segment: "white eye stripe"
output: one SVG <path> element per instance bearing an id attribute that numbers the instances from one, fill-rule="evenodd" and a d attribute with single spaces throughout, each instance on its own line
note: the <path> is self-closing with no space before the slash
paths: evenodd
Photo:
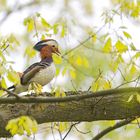
<path id="1" fill-rule="evenodd" d="M 41 45 L 48 45 L 57 47 L 58 45 L 58 43 L 54 40 L 49 40 L 51 41 L 43 42 L 42 41 Z"/>

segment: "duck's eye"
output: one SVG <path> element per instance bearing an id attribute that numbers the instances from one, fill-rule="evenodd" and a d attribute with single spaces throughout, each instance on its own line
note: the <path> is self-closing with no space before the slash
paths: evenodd
<path id="1" fill-rule="evenodd" d="M 55 45 L 52 45 L 52 47 L 55 47 Z"/>

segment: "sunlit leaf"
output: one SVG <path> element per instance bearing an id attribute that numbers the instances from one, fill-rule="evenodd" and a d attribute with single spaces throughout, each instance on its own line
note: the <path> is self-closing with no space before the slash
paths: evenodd
<path id="1" fill-rule="evenodd" d="M 11 34 L 8 39 L 9 42 L 12 43 L 17 43 L 15 44 L 19 46 L 20 44 L 20 43 L 17 39 L 13 34 Z"/>
<path id="2" fill-rule="evenodd" d="M 67 124 L 69 123 L 65 122 L 60 122 L 59 125 L 59 131 L 62 132 L 66 130 L 67 128 Z"/>
<path id="3" fill-rule="evenodd" d="M 58 32 L 58 27 L 59 25 L 58 24 L 54 24 L 53 26 L 53 30 L 54 34 L 57 34 Z"/>
<path id="4" fill-rule="evenodd" d="M 131 35 L 127 32 L 123 31 L 124 36 L 129 39 L 132 39 Z"/>
<path id="5" fill-rule="evenodd" d="M 34 22 L 33 18 L 29 17 L 28 17 L 24 19 L 24 25 L 27 26 L 27 31 L 30 32 L 34 29 Z"/>
<path id="6" fill-rule="evenodd" d="M 116 61 L 115 62 L 111 62 L 109 65 L 112 71 L 115 72 L 118 70 L 119 63 Z"/>
<path id="7" fill-rule="evenodd" d="M 89 67 L 89 63 L 87 58 L 85 57 L 83 57 L 83 64 L 87 69 Z"/>
<path id="8" fill-rule="evenodd" d="M 61 64 L 62 62 L 62 58 L 59 56 L 55 54 L 53 54 L 53 60 L 55 64 Z"/>
<path id="9" fill-rule="evenodd" d="M 136 98 L 139 103 L 140 103 L 140 95 L 138 94 L 136 94 Z"/>
<path id="10" fill-rule="evenodd" d="M 103 48 L 103 51 L 108 53 L 112 51 L 112 42 L 110 37 L 106 42 Z"/>
<path id="11" fill-rule="evenodd" d="M 32 58 L 36 55 L 36 51 L 31 47 L 33 46 L 27 46 L 25 50 L 24 56 L 28 56 L 28 58 Z"/>
<path id="12" fill-rule="evenodd" d="M 132 100 L 134 97 L 134 95 L 130 95 L 127 101 L 128 102 L 132 101 Z"/>
<path id="13" fill-rule="evenodd" d="M 132 57 L 137 59 L 140 58 L 140 52 L 138 52 Z"/>
<path id="14" fill-rule="evenodd" d="M 75 63 L 79 66 L 81 66 L 83 62 L 82 63 L 82 58 L 79 56 L 78 55 L 75 61 Z"/>
<path id="15" fill-rule="evenodd" d="M 7 85 L 5 80 L 2 76 L 1 82 L 0 82 L 2 87 L 6 89 L 7 87 Z"/>
<path id="16" fill-rule="evenodd" d="M 16 84 L 20 83 L 20 79 L 18 73 L 17 73 L 14 71 L 8 71 L 7 76 L 8 80 Z"/>
<path id="17" fill-rule="evenodd" d="M 135 65 L 133 64 L 130 69 L 130 74 L 132 74 L 132 75 L 136 73 L 137 70 Z"/>
<path id="18" fill-rule="evenodd" d="M 125 45 L 119 40 L 118 40 L 115 45 L 118 52 L 122 53 L 127 51 L 128 49 L 129 48 Z"/>
<path id="19" fill-rule="evenodd" d="M 136 51 L 136 48 L 132 42 L 130 45 L 131 50 Z"/>
<path id="20" fill-rule="evenodd" d="M 68 69 L 69 68 L 65 67 L 64 68 L 62 71 L 62 72 L 63 77 L 66 73 Z"/>
<path id="21" fill-rule="evenodd" d="M 66 30 L 64 25 L 62 25 L 61 33 L 61 37 L 64 37 L 66 34 Z"/>
<path id="22" fill-rule="evenodd" d="M 6 69 L 4 66 L 0 66 L 0 75 L 4 74 L 7 70 Z"/>
<path id="23" fill-rule="evenodd" d="M 0 96 L 2 96 L 5 92 L 6 91 L 0 90 Z"/>
<path id="24" fill-rule="evenodd" d="M 95 33 L 92 37 L 93 42 L 95 43 L 97 41 L 97 37 Z"/>
<path id="25" fill-rule="evenodd" d="M 75 79 L 76 78 L 76 74 L 75 70 L 70 70 L 70 77 L 71 75 L 72 79 Z"/>
<path id="26" fill-rule="evenodd" d="M 103 84 L 104 89 L 110 89 L 112 86 L 110 81 L 105 81 L 104 86 Z"/>
<path id="27" fill-rule="evenodd" d="M 26 116 L 23 116 L 16 118 L 9 121 L 8 122 L 7 127 L 6 125 L 6 130 L 8 131 L 13 135 L 17 134 L 22 135 L 26 132 L 26 134 L 30 136 L 32 134 L 36 133 L 38 129 L 37 122 L 33 119 L 29 118 L 31 117 Z"/>
<path id="28" fill-rule="evenodd" d="M 94 82 L 91 87 L 91 90 L 94 92 L 98 90 L 99 88 L 99 83 L 98 82 Z"/>
<path id="29" fill-rule="evenodd" d="M 47 28 L 50 28 L 52 26 L 43 18 L 41 18 L 42 25 Z"/>

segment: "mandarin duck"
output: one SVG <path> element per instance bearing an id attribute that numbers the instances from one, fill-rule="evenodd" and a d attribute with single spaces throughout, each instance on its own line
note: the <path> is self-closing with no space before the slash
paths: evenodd
<path id="1" fill-rule="evenodd" d="M 59 50 L 58 49 L 58 44 L 56 40 L 52 39 L 47 39 L 45 40 L 40 41 L 36 44 L 35 44 L 33 48 L 38 51 L 40 52 L 41 61 L 33 64 L 26 69 L 22 74 L 20 72 L 20 84 L 15 86 L 15 85 L 8 88 L 9 90 L 13 90 L 15 93 L 19 93 L 27 91 L 28 89 L 29 84 L 33 82 L 37 83 L 43 86 L 47 84 L 54 78 L 56 69 L 55 70 L 55 66 L 53 62 L 52 55 L 54 53 L 58 55 L 60 54 Z"/>

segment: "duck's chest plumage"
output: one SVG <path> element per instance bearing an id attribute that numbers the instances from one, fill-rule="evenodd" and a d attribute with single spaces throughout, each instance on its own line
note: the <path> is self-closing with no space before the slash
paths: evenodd
<path id="1" fill-rule="evenodd" d="M 39 70 L 39 72 L 38 72 L 34 75 L 35 76 L 31 78 L 29 82 L 29 83 L 32 82 L 36 82 L 43 86 L 47 84 L 54 78 L 56 71 L 56 69 L 54 63 L 51 63 L 50 65 L 44 68 Z"/>

